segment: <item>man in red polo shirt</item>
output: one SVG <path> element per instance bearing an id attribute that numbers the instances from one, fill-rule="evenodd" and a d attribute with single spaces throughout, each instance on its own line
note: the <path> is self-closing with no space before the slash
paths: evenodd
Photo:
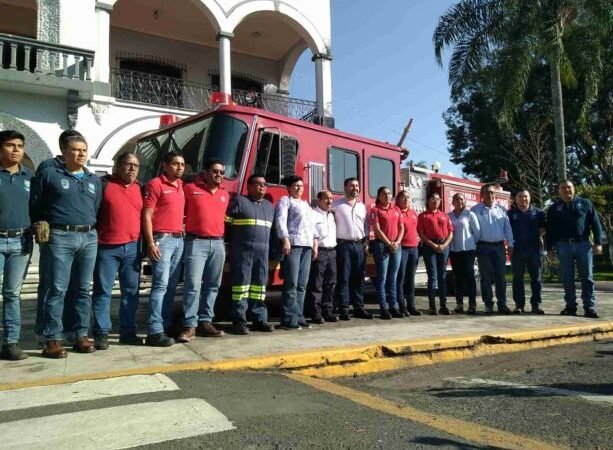
<path id="1" fill-rule="evenodd" d="M 94 283 L 92 304 L 94 319 L 93 331 L 96 350 L 105 350 L 109 347 L 108 334 L 111 330 L 110 305 L 114 280 L 118 273 L 121 293 L 119 314 L 120 324 L 120 343 L 139 345 L 143 342 L 136 334 L 136 313 L 139 297 L 140 267 L 140 257 L 139 240 L 141 227 L 140 222 L 143 204 L 141 188 L 137 180 L 139 161 L 133 152 L 126 152 L 117 157 L 112 175 L 102 178 L 103 194 L 97 222 L 98 240 L 98 250 L 93 279 Z"/>
<path id="2" fill-rule="evenodd" d="M 212 322 L 214 315 L 214 307 L 222 277 L 225 258 L 224 234 L 225 216 L 229 201 L 229 195 L 221 185 L 225 171 L 224 163 L 216 159 L 205 162 L 204 170 L 194 182 L 186 184 L 184 188 L 186 205 L 185 210 L 186 222 L 186 232 L 184 266 L 184 329 L 178 338 L 178 342 L 190 342 L 196 335 L 208 337 L 221 337 L 224 333 L 213 326 Z"/>
<path id="3" fill-rule="evenodd" d="M 165 154 L 162 161 L 163 173 L 149 182 L 145 188 L 142 221 L 142 228 L 146 253 L 152 261 L 152 285 L 150 294 L 148 325 L 146 345 L 166 347 L 174 344 L 174 340 L 165 333 L 172 325 L 172 310 L 176 288 L 181 272 L 184 242 L 183 241 L 183 219 L 185 199 L 181 177 L 185 168 L 184 156 L 179 151 L 172 151 Z"/>

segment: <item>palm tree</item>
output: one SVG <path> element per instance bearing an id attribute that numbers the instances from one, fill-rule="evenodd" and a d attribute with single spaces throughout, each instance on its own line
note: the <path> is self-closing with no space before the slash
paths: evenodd
<path id="1" fill-rule="evenodd" d="M 457 90 L 474 70 L 494 60 L 499 69 L 497 84 L 500 100 L 499 122 L 508 128 L 512 127 L 514 113 L 522 103 L 530 74 L 535 65 L 545 64 L 549 65 L 553 118 L 555 133 L 557 177 L 560 181 L 567 178 L 562 87 L 580 87 L 583 91 L 584 104 L 579 118 L 580 123 L 587 123 L 589 107 L 597 95 L 602 65 L 603 33 L 610 34 L 612 14 L 610 0 L 462 0 L 441 15 L 433 36 L 436 60 L 442 67 L 442 52 L 445 47 L 454 47 L 449 64 L 449 81 L 453 90 Z"/>

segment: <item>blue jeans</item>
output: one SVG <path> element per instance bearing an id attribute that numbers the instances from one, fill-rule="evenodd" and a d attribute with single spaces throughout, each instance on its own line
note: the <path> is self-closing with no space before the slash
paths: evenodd
<path id="1" fill-rule="evenodd" d="M 304 299 L 309 278 L 312 255 L 312 247 L 292 246 L 290 254 L 284 257 L 281 263 L 281 269 L 284 281 L 282 292 L 281 325 L 286 326 L 296 326 L 305 323 L 304 312 Z"/>
<path id="2" fill-rule="evenodd" d="M 584 310 L 587 311 L 595 309 L 595 303 L 593 273 L 593 257 L 591 243 L 587 241 L 575 243 L 557 243 L 557 250 L 560 263 L 561 272 L 565 295 L 564 297 L 567 309 L 573 310 L 577 309 L 575 282 L 575 263 L 576 261 L 580 282 L 581 280 L 581 296 Z"/>
<path id="3" fill-rule="evenodd" d="M 519 252 L 515 251 L 511 257 L 511 261 L 513 276 L 513 284 L 512 286 L 514 303 L 517 308 L 524 308 L 525 302 L 524 272 L 526 267 L 530 276 L 531 284 L 531 297 L 530 302 L 532 307 L 535 308 L 541 304 L 542 281 L 541 276 L 542 256 L 539 251 L 527 252 Z"/>
<path id="4" fill-rule="evenodd" d="M 427 290 L 429 302 L 429 308 L 432 309 L 436 308 L 435 300 L 436 292 L 436 286 L 438 285 L 440 304 L 441 308 L 446 307 L 446 270 L 449 251 L 448 247 L 441 253 L 435 252 L 429 245 L 424 245 L 423 250 L 423 258 L 425 265 L 428 279 L 427 284 Z"/>
<path id="5" fill-rule="evenodd" d="M 480 282 L 482 298 L 486 307 L 493 307 L 493 299 L 492 284 L 495 283 L 495 291 L 498 307 L 506 306 L 506 282 L 505 278 L 506 262 L 506 255 L 504 245 L 494 245 L 478 243 L 476 252 L 477 256 L 478 265 L 481 277 Z"/>
<path id="6" fill-rule="evenodd" d="M 379 305 L 382 310 L 397 309 L 397 300 L 396 283 L 398 272 L 402 257 L 401 252 L 391 253 L 384 243 L 376 239 L 373 245 L 377 277 L 376 280 L 376 288 L 379 300 Z"/>
<path id="7" fill-rule="evenodd" d="M 157 239 L 158 244 L 161 255 L 160 261 L 152 262 L 152 286 L 150 292 L 147 331 L 147 335 L 160 334 L 164 332 L 164 328 L 169 328 L 172 324 L 172 312 L 176 289 L 181 274 L 184 242 L 182 238 L 177 238 L 170 236 L 165 236 Z"/>
<path id="8" fill-rule="evenodd" d="M 94 321 L 93 330 L 94 335 L 101 334 L 108 334 L 112 328 L 110 309 L 112 291 L 115 278 L 118 273 L 121 296 L 119 312 L 120 328 L 120 337 L 125 337 L 136 333 L 136 314 L 139 298 L 140 264 L 141 263 L 139 241 L 134 241 L 125 244 L 113 245 L 99 245 L 94 273 L 93 294 L 92 300 Z"/>
<path id="9" fill-rule="evenodd" d="M 366 259 L 362 242 L 358 241 L 357 242 L 338 240 L 337 249 L 337 274 L 338 276 L 336 290 L 338 298 L 339 311 L 342 313 L 348 312 L 350 302 L 353 304 L 354 310 L 359 310 L 364 309 L 364 283 Z"/>
<path id="10" fill-rule="evenodd" d="M 3 312 L 3 343 L 7 344 L 18 343 L 20 338 L 21 320 L 20 306 L 22 285 L 25 278 L 32 251 L 32 236 L 29 234 L 18 237 L 8 238 L 0 238 L 0 276 L 2 280 Z"/>
<path id="11" fill-rule="evenodd" d="M 75 322 L 73 331 L 79 336 L 87 336 L 90 324 L 90 289 L 97 252 L 97 232 L 93 230 L 86 232 L 76 232 L 51 229 L 50 240 L 46 243 L 48 252 L 49 286 L 44 302 L 45 315 L 44 334 L 46 340 L 61 340 L 63 329 L 62 318 L 65 306 L 64 299 L 71 280 L 71 268 L 74 279 L 74 298 L 73 306 Z"/>
<path id="12" fill-rule="evenodd" d="M 402 249 L 400 266 L 398 271 L 397 282 L 397 300 L 402 303 L 405 299 L 408 309 L 415 309 L 415 278 L 418 262 L 418 247 L 403 247 Z"/>
<path id="13" fill-rule="evenodd" d="M 225 245 L 223 239 L 197 239 L 189 236 L 185 241 L 184 264 L 184 327 L 196 327 L 199 322 L 212 322 L 214 315 L 214 308 L 222 278 L 225 259 Z"/>

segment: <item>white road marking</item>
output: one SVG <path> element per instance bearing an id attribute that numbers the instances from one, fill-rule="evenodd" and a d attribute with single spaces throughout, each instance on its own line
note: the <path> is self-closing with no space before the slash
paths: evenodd
<path id="1" fill-rule="evenodd" d="M 153 375 L 139 375 L 96 380 L 91 380 L 59 385 L 25 388 L 8 391 L 0 391 L 0 411 L 6 411 L 23 409 L 35 407 L 101 399 L 105 398 L 136 394 L 142 394 L 165 391 L 176 391 L 180 388 L 169 378 L 161 373 Z"/>
<path id="2" fill-rule="evenodd" d="M 121 449 L 230 430 L 235 428 L 227 418 L 204 400 L 192 398 L 136 404 L 76 412 L 16 421 L 0 424 L 1 446 L 3 450 L 16 449 L 42 450 L 75 448 L 81 450 L 110 450 Z"/>
<path id="3" fill-rule="evenodd" d="M 455 383 L 469 385 L 483 385 L 508 388 L 528 390 L 549 395 L 578 397 L 584 400 L 598 403 L 613 404 L 613 396 L 611 395 L 591 394 L 583 392 L 551 387 L 532 385 L 527 385 L 516 383 L 477 378 L 456 377 L 452 378 L 446 378 L 445 380 Z"/>

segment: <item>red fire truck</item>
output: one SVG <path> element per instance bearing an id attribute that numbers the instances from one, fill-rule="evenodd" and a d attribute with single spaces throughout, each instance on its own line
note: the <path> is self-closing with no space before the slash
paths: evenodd
<path id="1" fill-rule="evenodd" d="M 408 151 L 400 147 L 251 107 L 232 105 L 218 105 L 213 109 L 136 137 L 132 142 L 141 162 L 139 180 L 144 183 L 159 173 L 163 154 L 176 149 L 184 154 L 186 165 L 185 177 L 201 171 L 206 160 L 215 159 L 223 161 L 225 165 L 224 187 L 231 195 L 246 194 L 246 180 L 251 173 L 264 174 L 269 184 L 268 196 L 273 203 L 288 192 L 282 183 L 283 177 L 296 173 L 304 179 L 306 200 L 314 202 L 319 191 L 327 189 L 337 196 L 343 195 L 344 179 L 355 176 L 361 183 L 360 199 L 370 208 L 374 204 L 379 186 L 389 186 L 395 193 L 400 189 L 409 188 L 412 192 L 416 209 L 422 210 L 428 190 L 434 189 L 441 193 L 446 211 L 450 210 L 451 196 L 459 190 L 467 194 L 467 202 L 479 202 L 478 192 L 481 184 L 421 169 L 401 169 L 402 162 L 408 155 Z M 371 256 L 367 263 L 369 275 L 374 272 L 374 263 Z M 280 283 L 276 271 L 271 271 L 272 284 Z"/>

